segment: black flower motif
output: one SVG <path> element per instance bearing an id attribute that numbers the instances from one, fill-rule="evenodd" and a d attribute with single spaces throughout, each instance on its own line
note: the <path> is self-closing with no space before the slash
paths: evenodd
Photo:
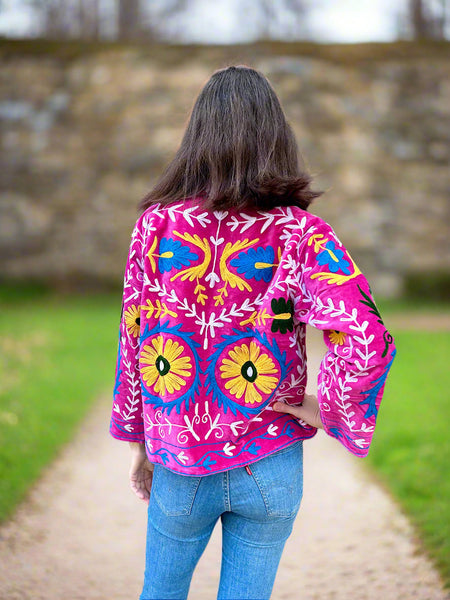
<path id="1" fill-rule="evenodd" d="M 287 333 L 287 331 L 293 332 L 293 313 L 294 309 L 292 300 L 283 298 L 272 299 L 271 304 L 271 309 L 275 316 L 272 321 L 271 330 L 274 333 L 278 331 L 283 334 Z"/>

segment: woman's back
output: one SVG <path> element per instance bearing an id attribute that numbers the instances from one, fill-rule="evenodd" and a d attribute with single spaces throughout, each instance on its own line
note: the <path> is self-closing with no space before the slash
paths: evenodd
<path id="1" fill-rule="evenodd" d="M 381 390 L 376 384 L 392 358 L 386 351 L 382 360 L 384 325 L 373 318 L 367 330 L 369 288 L 367 282 L 325 221 L 297 207 L 277 207 L 268 211 L 206 211 L 200 199 L 163 206 L 153 205 L 145 211 L 135 226 L 125 277 L 124 304 L 111 434 L 130 441 L 146 441 L 148 459 L 183 474 L 204 475 L 248 464 L 299 440 L 312 437 L 317 430 L 290 415 L 272 411 L 271 406 L 277 400 L 296 405 L 303 400 L 306 384 L 305 322 L 325 330 L 330 351 L 322 364 L 325 371 L 333 363 L 335 376 L 320 380 L 323 403 L 328 402 L 328 431 L 343 442 L 354 454 L 366 455 L 373 430 Z M 353 398 L 351 410 L 345 410 L 345 396 L 351 391 Z M 371 394 L 371 382 L 377 389 Z"/>

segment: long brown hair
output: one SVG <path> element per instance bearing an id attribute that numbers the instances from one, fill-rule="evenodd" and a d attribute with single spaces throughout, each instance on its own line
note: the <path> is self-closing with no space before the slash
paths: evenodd
<path id="1" fill-rule="evenodd" d="M 294 134 L 286 119 L 277 96 L 267 79 L 256 70 L 243 66 L 232 66 L 215 72 L 203 88 L 196 101 L 179 149 L 154 188 L 144 197 L 139 206 L 143 210 L 155 203 L 168 204 L 188 198 L 202 196 L 204 208 L 215 210 L 231 208 L 252 208 L 265 210 L 282 205 L 296 205 L 306 210 L 312 200 L 322 194 L 310 189 L 311 177 L 299 164 L 298 152 Z"/>

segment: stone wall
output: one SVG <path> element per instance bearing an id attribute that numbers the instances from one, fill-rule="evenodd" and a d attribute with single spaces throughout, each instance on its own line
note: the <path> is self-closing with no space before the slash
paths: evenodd
<path id="1" fill-rule="evenodd" d="M 330 221 L 370 280 L 377 295 L 394 297 L 401 291 L 404 273 L 447 270 L 450 256 L 448 237 L 450 176 L 450 78 L 449 43 L 434 46 L 392 45 L 335 47 L 306 44 L 278 44 L 230 47 L 119 46 L 109 45 L 82 48 L 61 44 L 48 46 L 0 42 L 0 120 L 1 142 L 0 171 L 0 277 L 49 280 L 61 284 L 120 282 L 130 233 L 136 214 L 136 206 L 178 146 L 193 100 L 214 69 L 230 64 L 246 63 L 263 71 L 272 82 L 292 123 L 304 160 L 316 178 L 316 187 L 328 191 L 311 209 Z"/>

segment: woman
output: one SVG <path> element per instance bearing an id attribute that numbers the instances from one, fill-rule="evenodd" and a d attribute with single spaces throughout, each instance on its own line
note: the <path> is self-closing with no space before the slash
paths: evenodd
<path id="1" fill-rule="evenodd" d="M 145 580 L 141 599 L 186 599 L 192 574 L 219 517 L 222 523 L 223 551 L 218 599 L 269 599 L 285 542 L 289 536 L 302 498 L 302 443 L 322 428 L 357 456 L 367 455 L 386 378 L 395 353 L 392 338 L 386 330 L 372 298 L 368 283 L 329 225 L 306 210 L 318 193 L 310 189 L 311 178 L 299 168 L 296 144 L 277 97 L 266 78 L 248 67 L 232 67 L 215 72 L 197 99 L 179 150 L 154 189 L 141 202 L 143 211 L 134 228 L 126 269 L 111 431 L 113 437 L 130 442 L 132 454 L 130 474 L 131 487 L 139 497 L 149 503 Z M 318 398 L 305 394 L 306 378 L 305 331 L 306 323 L 323 330 L 328 352 L 322 360 L 318 383 Z"/>

